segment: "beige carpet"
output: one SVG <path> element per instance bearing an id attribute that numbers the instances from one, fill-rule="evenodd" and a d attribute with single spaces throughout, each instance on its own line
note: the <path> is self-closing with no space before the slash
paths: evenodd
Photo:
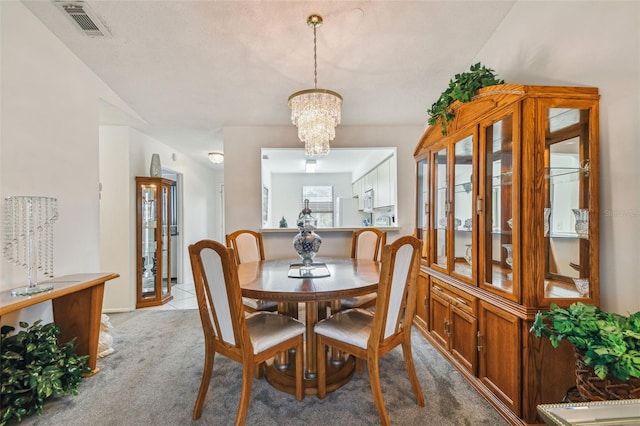
<path id="1" fill-rule="evenodd" d="M 109 315 L 113 327 L 114 353 L 98 361 L 100 373 L 84 380 L 79 389 L 79 395 L 55 399 L 46 405 L 43 415 L 25 419 L 19 425 L 76 425 L 80 426 L 125 425 L 233 425 L 240 393 L 241 365 L 220 356 L 216 357 L 213 376 L 201 419 L 196 422 L 191 421 L 192 410 L 200 381 L 204 354 L 202 333 L 197 310 L 148 310 Z M 423 408 L 416 405 L 404 367 L 401 350 L 397 348 L 382 359 L 381 364 L 383 394 L 392 424 L 400 425 L 507 425 L 499 415 L 424 339 L 419 333 L 414 331 L 413 338 L 414 358 L 417 372 L 427 405 Z M 321 401 L 315 396 L 307 396 L 302 402 L 273 388 L 264 380 L 254 380 L 246 425 L 374 425 L 379 424 L 369 385 L 368 374 L 356 375 L 350 382 Z"/>

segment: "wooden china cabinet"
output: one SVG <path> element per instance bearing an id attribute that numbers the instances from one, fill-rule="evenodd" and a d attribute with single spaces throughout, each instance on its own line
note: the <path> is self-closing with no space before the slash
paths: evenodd
<path id="1" fill-rule="evenodd" d="M 546 339 L 538 339 L 529 332 L 536 311 L 548 309 L 551 302 L 563 306 L 578 301 L 598 305 L 599 299 L 598 182 L 598 92 L 597 88 L 534 86 L 505 84 L 480 89 L 471 102 L 451 105 L 455 115 L 444 133 L 440 123 L 427 129 L 418 143 L 415 153 L 417 164 L 417 234 L 423 241 L 423 249 L 416 324 L 427 338 L 511 424 L 542 423 L 536 412 L 537 404 L 560 402 L 568 389 L 575 384 L 575 359 L 570 344 L 553 350 Z"/>
<path id="2" fill-rule="evenodd" d="M 140 308 L 161 305 L 172 299 L 171 290 L 171 235 L 169 226 L 171 222 L 171 201 L 170 192 L 173 181 L 162 177 L 136 177 L 137 233 L 137 299 L 136 308 Z"/>

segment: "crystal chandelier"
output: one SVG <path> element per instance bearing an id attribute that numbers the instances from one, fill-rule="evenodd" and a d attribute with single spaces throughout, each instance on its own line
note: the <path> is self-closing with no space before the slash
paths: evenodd
<path id="1" fill-rule="evenodd" d="M 341 115 L 342 98 L 340 94 L 330 90 L 317 88 L 317 46 L 316 29 L 324 23 L 322 17 L 318 15 L 310 15 L 307 19 L 307 24 L 314 30 L 314 88 L 293 93 L 288 99 L 288 104 L 292 111 L 291 117 L 293 124 L 298 127 L 298 137 L 305 145 L 305 156 L 312 156 L 328 155 L 330 149 L 329 142 L 335 138 L 335 127 L 340 123 Z"/>

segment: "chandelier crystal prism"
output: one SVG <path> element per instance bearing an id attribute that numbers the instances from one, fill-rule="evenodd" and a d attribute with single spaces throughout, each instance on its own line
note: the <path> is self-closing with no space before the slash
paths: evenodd
<path id="1" fill-rule="evenodd" d="M 292 111 L 291 115 L 292 123 L 298 127 L 298 137 L 305 145 L 305 156 L 313 156 L 329 155 L 330 143 L 335 137 L 335 127 L 341 122 L 341 109 L 343 100 L 341 95 L 331 90 L 317 88 L 317 42 L 316 29 L 324 23 L 322 17 L 318 15 L 312 15 L 307 18 L 307 24 L 314 30 L 314 88 L 300 91 L 292 94 L 288 100 L 288 104 Z"/>

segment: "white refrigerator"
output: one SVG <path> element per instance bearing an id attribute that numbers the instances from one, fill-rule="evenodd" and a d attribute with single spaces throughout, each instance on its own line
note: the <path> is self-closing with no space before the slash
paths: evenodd
<path id="1" fill-rule="evenodd" d="M 335 205 L 335 227 L 351 227 L 362 226 L 362 220 L 363 218 L 361 214 L 358 210 L 358 199 L 354 198 L 347 198 L 337 197 Z"/>

